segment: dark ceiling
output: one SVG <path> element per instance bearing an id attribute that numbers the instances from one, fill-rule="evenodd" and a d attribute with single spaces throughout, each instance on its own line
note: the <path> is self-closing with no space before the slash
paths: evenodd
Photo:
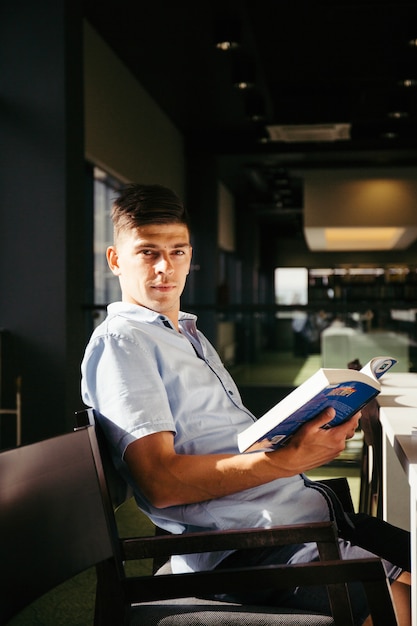
<path id="1" fill-rule="evenodd" d="M 224 181 L 237 193 L 242 184 L 249 188 L 251 201 L 260 210 L 300 210 L 302 201 L 301 182 L 296 174 L 298 168 L 417 164 L 417 1 L 258 0 L 177 2 L 173 0 L 132 1 L 84 0 L 85 16 L 118 55 L 185 136 L 186 142 L 218 155 Z M 306 137 L 272 137 L 267 127 L 289 126 L 308 132 Z M 236 47 L 223 52 L 214 45 L 220 30 L 226 33 L 235 32 Z M 344 139 L 329 139 L 335 125 L 343 125 Z M 237 89 L 236 80 L 249 81 L 248 89 Z"/>

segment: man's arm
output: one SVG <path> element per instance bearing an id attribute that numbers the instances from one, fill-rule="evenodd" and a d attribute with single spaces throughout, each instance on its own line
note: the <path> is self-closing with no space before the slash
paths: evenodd
<path id="1" fill-rule="evenodd" d="M 207 455 L 185 455 L 176 453 L 174 447 L 174 435 L 167 431 L 148 435 L 128 445 L 125 455 L 125 460 L 134 479 L 145 496 L 156 507 L 161 508 L 198 502 L 222 497 L 267 483 L 278 478 L 289 477 L 312 469 L 328 462 L 334 458 L 344 449 L 346 439 L 352 436 L 357 426 L 360 413 L 344 424 L 334 428 L 325 430 L 320 427 L 334 418 L 334 409 L 327 409 L 318 417 L 302 427 L 285 447 L 272 452 L 261 452 L 232 455 L 219 454 Z"/>

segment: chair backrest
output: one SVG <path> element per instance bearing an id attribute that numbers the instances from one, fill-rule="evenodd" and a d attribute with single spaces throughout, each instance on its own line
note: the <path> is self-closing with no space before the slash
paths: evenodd
<path id="1" fill-rule="evenodd" d="M 113 550 L 108 519 L 100 485 L 103 478 L 98 457 L 94 453 L 94 443 L 91 439 L 92 429 L 85 429 L 0 453 L 0 565 L 2 573 L 2 582 L 0 586 L 0 624 L 5 623 L 14 615 L 45 593 L 60 583 L 98 563 L 113 559 Z"/>
<path id="2" fill-rule="evenodd" d="M 94 428 L 97 441 L 99 447 L 100 459 L 104 473 L 113 508 L 115 510 L 133 496 L 133 491 L 114 466 L 106 438 L 99 421 L 93 408 L 86 408 L 75 413 L 75 421 L 76 429 L 92 426 Z"/>
<path id="3" fill-rule="evenodd" d="M 93 408 L 86 408 L 75 413 L 75 420 L 76 428 L 83 428 L 87 426 L 92 426 L 95 430 L 105 477 L 113 508 L 115 510 L 122 505 L 133 496 L 133 491 L 116 469 L 110 454 L 108 442 L 102 429 L 97 414 Z M 152 569 L 153 573 L 158 572 L 167 562 L 167 556 L 154 556 L 152 560 Z M 155 525 L 155 534 L 159 536 L 171 534 Z"/>

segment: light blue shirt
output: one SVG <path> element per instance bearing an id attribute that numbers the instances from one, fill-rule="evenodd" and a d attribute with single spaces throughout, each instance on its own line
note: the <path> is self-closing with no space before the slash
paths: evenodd
<path id="1" fill-rule="evenodd" d="M 212 529 L 259 527 L 329 520 L 329 504 L 317 490 L 306 487 L 302 476 L 281 479 L 229 496 L 199 503 L 158 509 L 152 506 L 135 485 L 123 460 L 124 453 L 130 442 L 149 434 L 164 431 L 173 431 L 176 453 L 194 454 L 227 453 L 238 454 L 237 434 L 251 424 L 255 418 L 243 405 L 236 385 L 211 344 L 197 328 L 195 315 L 181 312 L 179 316 L 180 333 L 174 328 L 168 318 L 138 305 L 116 302 L 108 306 L 108 316 L 95 330 L 86 349 L 82 365 L 82 400 L 97 411 L 112 447 L 115 463 L 133 487 L 138 506 L 159 526 L 175 533 Z M 173 559 L 174 572 L 214 568 L 227 553 L 179 556 Z"/>

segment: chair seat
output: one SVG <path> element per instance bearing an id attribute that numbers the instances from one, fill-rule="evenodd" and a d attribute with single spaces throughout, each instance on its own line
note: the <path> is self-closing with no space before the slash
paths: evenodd
<path id="1" fill-rule="evenodd" d="M 132 612 L 130 626 L 180 626 L 217 626 L 222 623 L 231 626 L 330 626 L 334 624 L 333 618 L 321 615 L 314 615 L 300 611 L 294 614 L 294 609 L 286 609 L 267 606 L 254 606 L 248 605 L 242 606 L 238 604 L 195 598 L 183 598 L 176 600 L 166 600 L 141 604 L 135 606 Z"/>
<path id="2" fill-rule="evenodd" d="M 144 624 L 148 626 L 217 626 L 224 623 L 231 626 L 329 626 L 334 624 L 333 617 L 292 609 L 288 609 L 281 607 L 243 605 L 194 597 L 148 603 L 144 603 L 135 607 L 133 614 L 133 626 Z M 172 574 L 170 560 L 158 569 L 155 575 L 163 575 Z"/>

